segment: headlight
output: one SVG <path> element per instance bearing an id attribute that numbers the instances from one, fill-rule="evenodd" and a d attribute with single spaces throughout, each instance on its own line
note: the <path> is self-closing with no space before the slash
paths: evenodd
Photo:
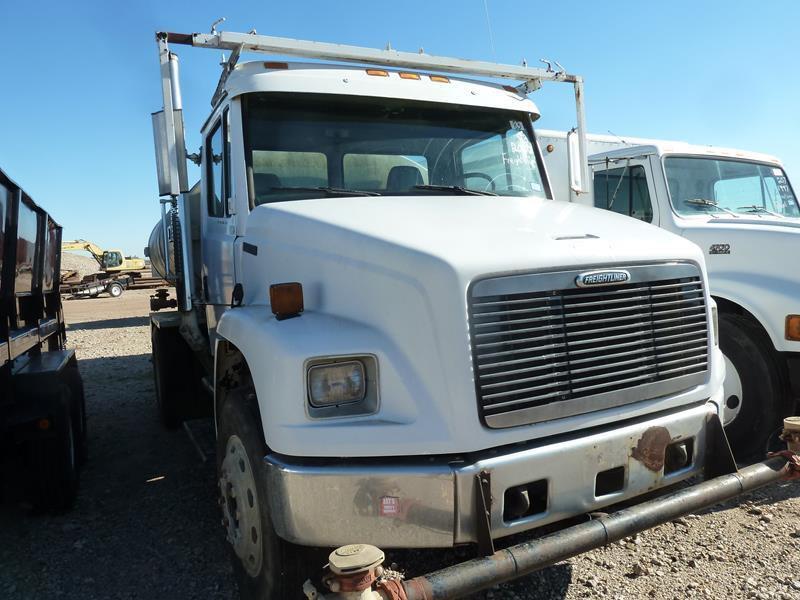
<path id="1" fill-rule="evenodd" d="M 366 382 L 365 369 L 362 362 L 354 360 L 345 362 L 313 366 L 308 369 L 308 384 L 309 402 L 314 407 L 326 407 L 363 401 L 366 395 Z"/>

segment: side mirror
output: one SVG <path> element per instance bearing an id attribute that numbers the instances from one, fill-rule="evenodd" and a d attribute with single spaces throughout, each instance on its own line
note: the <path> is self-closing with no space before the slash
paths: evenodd
<path id="1" fill-rule="evenodd" d="M 573 129 L 567 133 L 567 149 L 568 171 L 569 181 L 571 190 L 576 193 L 580 193 L 584 191 L 583 173 L 584 169 L 582 164 L 580 148 L 579 137 L 577 130 Z"/>
<path id="2" fill-rule="evenodd" d="M 188 191 L 188 182 L 182 112 L 181 110 L 174 110 L 174 136 L 169 135 L 165 112 L 163 110 L 152 114 L 152 119 L 159 191 L 159 196 L 174 195 Z M 171 166 L 171 156 L 170 137 L 173 141 L 174 151 L 176 161 L 175 172 Z M 173 182 L 173 176 L 178 180 Z"/>

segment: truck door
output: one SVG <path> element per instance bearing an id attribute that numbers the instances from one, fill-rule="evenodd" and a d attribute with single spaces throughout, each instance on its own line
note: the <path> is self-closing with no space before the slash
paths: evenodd
<path id="1" fill-rule="evenodd" d="M 216 327 L 216 322 L 224 307 L 230 305 L 235 280 L 233 247 L 235 238 L 235 225 L 232 218 L 230 197 L 232 188 L 230 163 L 229 112 L 226 108 L 209 129 L 204 141 L 202 162 L 204 179 L 201 191 L 202 235 L 202 294 L 207 306 L 208 325 L 210 329 Z"/>
<path id="2" fill-rule="evenodd" d="M 648 157 L 636 159 L 623 159 L 596 164 L 592 166 L 593 176 L 594 200 L 596 207 L 606 209 L 656 225 L 660 224 L 658 211 L 654 209 L 654 201 L 655 195 Z"/>

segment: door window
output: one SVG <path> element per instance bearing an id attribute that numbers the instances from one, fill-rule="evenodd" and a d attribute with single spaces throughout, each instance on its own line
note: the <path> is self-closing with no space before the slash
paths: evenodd
<path id="1" fill-rule="evenodd" d="M 105 251 L 102 258 L 105 268 L 110 268 L 117 267 L 122 265 L 122 256 L 120 252 L 114 251 Z"/>
<path id="2" fill-rule="evenodd" d="M 648 188 L 645 169 L 641 166 L 636 165 L 596 172 L 594 176 L 594 188 L 595 206 L 609 210 L 647 222 L 652 222 L 653 218 L 652 204 Z"/>
<path id="3" fill-rule="evenodd" d="M 225 217 L 227 213 L 226 203 L 230 195 L 231 186 L 229 179 L 230 149 L 227 140 L 227 123 L 228 111 L 226 110 L 221 121 L 217 123 L 207 138 L 206 145 L 208 215 L 214 217 Z"/>

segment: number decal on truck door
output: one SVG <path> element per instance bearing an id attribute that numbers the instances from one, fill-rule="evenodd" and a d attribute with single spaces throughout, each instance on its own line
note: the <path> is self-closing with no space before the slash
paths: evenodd
<path id="1" fill-rule="evenodd" d="M 731 254 L 730 244 L 712 244 L 709 249 L 709 254 L 713 255 L 726 254 L 726 255 Z"/>

